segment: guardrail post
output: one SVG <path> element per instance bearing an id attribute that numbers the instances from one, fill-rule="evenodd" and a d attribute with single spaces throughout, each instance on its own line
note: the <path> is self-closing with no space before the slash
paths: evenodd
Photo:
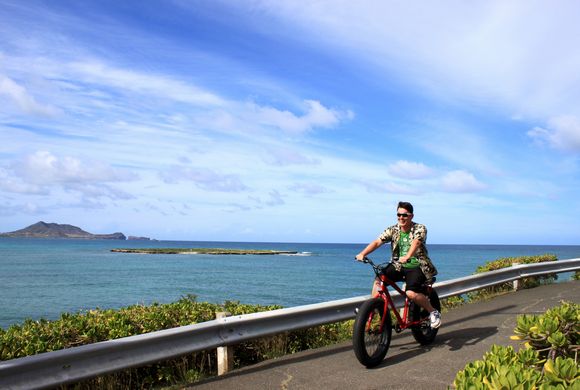
<path id="1" fill-rule="evenodd" d="M 234 359 L 233 354 L 233 346 L 226 346 L 224 347 L 217 347 L 217 366 L 218 376 L 223 375 L 234 369 L 233 368 Z M 216 312 L 216 319 L 224 318 L 232 314 L 228 312 Z"/>
<path id="2" fill-rule="evenodd" d="M 515 279 L 513 282 L 513 289 L 514 291 L 518 291 L 519 287 L 519 279 Z M 520 264 L 516 262 L 514 262 L 513 264 L 512 262 L 512 267 L 516 267 Z"/>

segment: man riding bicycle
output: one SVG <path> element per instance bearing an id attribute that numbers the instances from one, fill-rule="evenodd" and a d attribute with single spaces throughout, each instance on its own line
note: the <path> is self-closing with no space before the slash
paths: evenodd
<path id="1" fill-rule="evenodd" d="M 406 285 L 405 292 L 407 297 L 430 313 L 430 323 L 432 328 L 438 328 L 441 324 L 441 315 L 431 304 L 423 291 L 423 285 L 432 281 L 437 272 L 429 257 L 426 246 L 427 230 L 424 225 L 413 222 L 413 205 L 408 202 L 399 202 L 397 208 L 397 219 L 398 223 L 385 229 L 377 239 L 369 243 L 356 257 L 357 261 L 362 261 L 368 255 L 387 242 L 391 242 L 392 260 L 382 271 L 387 278 L 393 281 L 405 281 Z M 377 280 L 373 284 L 372 296 L 375 296 L 378 289 Z"/>

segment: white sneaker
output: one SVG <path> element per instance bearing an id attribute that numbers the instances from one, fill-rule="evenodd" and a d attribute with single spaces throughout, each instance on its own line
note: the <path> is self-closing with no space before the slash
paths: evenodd
<path id="1" fill-rule="evenodd" d="M 441 315 L 438 310 L 434 310 L 434 311 L 430 313 L 430 324 L 431 328 L 435 329 L 440 327 L 441 323 Z"/>

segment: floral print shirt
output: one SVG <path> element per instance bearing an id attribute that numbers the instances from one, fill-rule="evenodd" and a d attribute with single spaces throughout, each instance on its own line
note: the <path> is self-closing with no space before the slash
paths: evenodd
<path id="1" fill-rule="evenodd" d="M 427 234 L 427 230 L 425 225 L 413 222 L 412 223 L 409 234 L 411 240 L 417 239 L 421 242 L 414 255 L 420 262 L 420 268 L 429 282 L 431 282 L 433 277 L 438 273 L 436 268 L 433 264 L 428 255 L 428 251 L 426 246 Z M 400 271 L 403 264 L 398 261 L 399 257 L 399 242 L 401 230 L 399 225 L 397 224 L 387 228 L 380 234 L 379 238 L 383 243 L 391 242 L 392 261 L 397 271 Z"/>

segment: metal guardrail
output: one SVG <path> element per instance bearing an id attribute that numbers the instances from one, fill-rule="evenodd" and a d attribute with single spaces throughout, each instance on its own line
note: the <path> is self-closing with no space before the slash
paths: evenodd
<path id="1" fill-rule="evenodd" d="M 362 296 L 351 298 L 257 313 L 228 317 L 197 324 L 112 340 L 0 362 L 0 389 L 40 389 L 78 381 L 124 369 L 143 365 L 221 346 L 231 345 L 257 338 L 275 334 L 355 318 L 354 310 L 370 296 Z M 516 265 L 512 267 L 437 283 L 434 286 L 442 298 L 460 295 L 472 291 L 526 277 L 580 270 L 580 258 L 524 265 Z M 402 303 L 402 297 L 398 296 L 394 299 L 398 306 Z"/>

